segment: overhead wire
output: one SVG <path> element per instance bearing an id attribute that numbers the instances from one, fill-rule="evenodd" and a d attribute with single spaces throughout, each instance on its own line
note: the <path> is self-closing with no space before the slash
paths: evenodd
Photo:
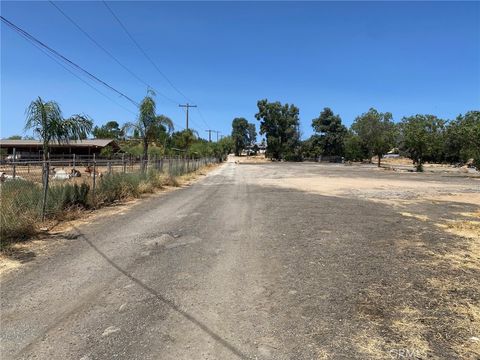
<path id="1" fill-rule="evenodd" d="M 106 94 L 101 91 L 90 83 L 81 77 L 70 69 L 63 63 L 48 52 L 45 49 L 34 42 L 30 42 L 31 44 L 55 62 L 65 70 L 89 87 L 95 91 L 115 104 L 131 114 L 138 115 L 130 109 L 129 109 Z"/>
<path id="2" fill-rule="evenodd" d="M 136 79 L 148 88 L 154 90 L 156 94 L 158 94 L 167 100 L 175 104 L 178 104 L 178 102 L 161 92 L 156 88 L 155 88 L 139 76 L 133 71 L 125 65 L 115 56 L 108 50 L 103 46 L 92 36 L 85 30 L 72 18 L 63 10 L 56 4 L 52 1 L 49 1 L 52 6 L 53 6 L 68 20 L 80 31 L 99 48 L 130 74 Z M 175 126 L 182 128 L 182 127 L 174 122 Z"/>
<path id="3" fill-rule="evenodd" d="M 118 23 L 123 30 L 137 48 L 151 64 L 157 71 L 168 83 L 173 89 L 185 99 L 189 102 L 194 102 L 186 96 L 183 92 L 178 89 L 175 85 L 157 65 L 153 60 L 133 36 L 130 32 L 125 25 L 115 13 L 111 7 L 109 6 L 105 0 L 102 0 L 103 3 L 112 16 Z M 201 113 L 197 108 L 197 109 L 204 124 L 209 128 L 210 127 Z M 192 118 L 191 122 L 195 124 L 195 122 Z"/>
<path id="4" fill-rule="evenodd" d="M 50 53 L 63 61 L 73 68 L 79 71 L 88 77 L 99 83 L 112 91 L 116 93 L 138 107 L 139 103 L 127 95 L 113 87 L 113 86 L 102 80 L 71 60 L 67 58 L 46 44 L 36 38 L 32 35 L 26 31 L 17 26 L 2 16 L 0 18 L 4 23 L 22 36 L 29 41 L 39 45 Z"/>
<path id="5" fill-rule="evenodd" d="M 148 54 L 143 48 L 135 39 L 131 34 L 127 28 L 107 3 L 106 1 L 102 1 L 107 9 L 127 35 L 137 48 L 151 64 L 157 71 L 167 82 L 175 91 L 188 101 L 192 102 L 184 93 L 177 88 L 169 78 L 165 75 Z"/>

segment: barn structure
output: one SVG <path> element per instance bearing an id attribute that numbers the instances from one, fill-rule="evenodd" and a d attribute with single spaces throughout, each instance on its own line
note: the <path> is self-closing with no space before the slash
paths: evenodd
<path id="1" fill-rule="evenodd" d="M 91 156 L 94 154 L 99 155 L 102 150 L 107 147 L 110 147 L 113 153 L 118 152 L 120 148 L 117 142 L 113 139 L 86 139 L 82 140 L 71 140 L 66 143 L 51 142 L 49 145 L 49 149 L 50 155 L 59 158 L 63 156 L 68 157 L 72 156 L 74 154 L 80 156 Z M 15 149 L 15 154 L 23 159 L 38 159 L 42 157 L 43 153 L 43 145 L 41 141 L 37 140 L 0 140 L 0 150 L 3 156 L 12 155 Z"/>

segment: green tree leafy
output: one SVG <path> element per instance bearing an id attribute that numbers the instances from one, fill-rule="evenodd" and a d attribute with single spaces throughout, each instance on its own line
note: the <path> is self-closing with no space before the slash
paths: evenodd
<path id="1" fill-rule="evenodd" d="M 232 122 L 232 131 L 231 136 L 233 140 L 234 144 L 234 152 L 236 156 L 240 156 L 242 151 L 249 145 L 249 131 L 250 129 L 248 121 L 244 118 L 235 118 Z"/>
<path id="2" fill-rule="evenodd" d="M 342 156 L 343 154 L 344 138 L 347 132 L 347 128 L 343 125 L 339 115 L 335 115 L 330 108 L 326 107 L 320 114 L 319 117 L 312 120 L 312 126 L 316 133 L 318 133 L 323 155 L 332 156 Z"/>
<path id="3" fill-rule="evenodd" d="M 445 125 L 445 121 L 433 115 L 421 115 L 417 115 L 403 118 L 400 124 L 401 132 L 401 140 L 400 147 L 415 163 L 418 171 L 422 171 L 424 162 L 429 160 L 438 161 L 441 157 L 443 146 L 443 140 Z"/>
<path id="4" fill-rule="evenodd" d="M 113 139 L 118 140 L 124 137 L 124 133 L 123 129 L 121 129 L 119 124 L 115 121 L 110 121 L 105 124 L 99 127 L 95 126 L 92 132 L 94 138 L 101 139 Z"/>
<path id="5" fill-rule="evenodd" d="M 266 99 L 257 101 L 258 112 L 255 116 L 260 122 L 260 135 L 266 134 L 267 144 L 267 155 L 277 160 L 284 159 L 296 159 L 299 155 L 297 151 L 300 144 L 299 119 L 299 109 L 294 105 L 285 104 L 283 105 L 279 102 L 270 102 Z"/>
<path id="6" fill-rule="evenodd" d="M 392 120 L 392 114 L 388 112 L 384 113 L 380 113 L 375 108 L 370 108 L 369 111 L 357 117 L 351 127 L 355 134 L 358 135 L 367 150 L 369 158 L 376 155 L 378 158 L 378 166 L 380 167 L 382 156 L 390 150 L 391 150 L 395 143 L 396 133 L 396 127 Z"/>

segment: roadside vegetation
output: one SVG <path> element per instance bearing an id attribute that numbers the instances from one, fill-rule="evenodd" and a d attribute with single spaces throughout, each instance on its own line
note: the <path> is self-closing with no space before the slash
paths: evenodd
<path id="1" fill-rule="evenodd" d="M 93 127 L 93 121 L 86 115 L 75 115 L 64 119 L 59 105 L 54 101 L 44 101 L 40 97 L 32 102 L 27 109 L 25 130 L 31 130 L 43 143 L 43 163 L 41 182 L 30 181 L 21 177 L 8 181 L 2 176 L 0 188 L 0 249 L 13 242 L 26 239 L 37 233 L 40 228 L 47 227 L 50 222 L 68 219 L 76 216 L 80 210 L 94 209 L 120 201 L 139 197 L 143 194 L 151 193 L 166 186 L 178 186 L 178 178 L 190 172 L 199 170 L 197 167 L 207 163 L 197 159 L 209 158 L 221 163 L 233 149 L 233 142 L 230 137 L 225 137 L 216 142 L 211 142 L 200 138 L 195 130 L 189 129 L 175 132 L 172 119 L 157 113 L 155 94 L 150 90 L 140 104 L 138 119 L 120 126 L 117 121 L 110 121 L 103 125 Z M 116 172 L 96 173 L 98 178 L 94 189 L 91 177 L 79 183 L 72 180 L 68 182 L 49 181 L 51 176 L 48 161 L 49 149 L 52 143 L 66 143 L 71 140 L 85 139 L 91 134 L 96 138 L 115 139 L 120 144 L 121 154 L 133 157 L 142 165 L 137 172 Z M 154 160 L 164 156 L 183 160 L 183 165 L 173 171 L 147 165 L 151 163 L 159 164 Z M 119 155 L 114 153 L 113 149 L 107 147 L 102 150 L 100 156 L 109 159 Z M 192 163 L 195 159 L 198 166 L 185 167 L 185 163 Z M 22 136 L 12 136 L 18 140 Z"/>
<path id="2" fill-rule="evenodd" d="M 41 184 L 28 181 L 4 182 L 1 187 L 0 218 L 0 233 L 2 247 L 13 241 L 24 240 L 38 232 L 40 227 L 47 225 L 49 221 L 70 219 L 76 216 L 79 210 L 94 209 L 112 204 L 117 202 L 139 197 L 143 194 L 152 193 L 167 186 L 179 186 L 177 178 L 154 170 L 150 170 L 146 172 L 130 173 L 118 173 L 108 174 L 103 177 L 95 190 L 94 197 L 91 186 L 85 183 L 79 184 L 60 184 L 49 187 L 47 196 L 46 209 L 46 222 L 42 222 L 42 213 L 41 209 L 43 192 Z"/>
<path id="3" fill-rule="evenodd" d="M 480 168 L 480 111 L 470 111 L 451 120 L 441 119 L 431 114 L 419 114 L 403 118 L 395 123 L 392 114 L 388 112 L 383 113 L 373 108 L 355 118 L 350 128 L 343 125 L 341 117 L 327 107 L 310 123 L 315 133 L 305 141 L 300 139 L 300 128 L 299 108 L 292 104 L 284 104 L 263 99 L 257 102 L 258 111 L 255 117 L 260 123 L 260 134 L 265 136 L 267 145 L 266 156 L 273 160 L 299 161 L 313 159 L 321 159 L 334 162 L 345 161 L 370 161 L 375 156 L 379 167 L 383 157 L 388 153 L 410 158 L 418 171 L 422 171 L 424 162 L 456 164 L 466 164 Z M 242 118 L 235 118 L 232 124 L 232 137 L 236 155 L 243 150 L 251 147 L 246 129 L 248 122 Z"/>

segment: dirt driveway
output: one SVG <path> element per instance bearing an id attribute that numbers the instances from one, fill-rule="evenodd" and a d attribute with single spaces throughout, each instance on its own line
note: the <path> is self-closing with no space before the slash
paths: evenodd
<path id="1" fill-rule="evenodd" d="M 22 266 L 1 278 L 1 326 L 0 333 L 2 358 L 77 359 L 403 359 L 478 359 L 480 355 L 480 293 L 479 214 L 480 178 L 447 174 L 422 174 L 389 172 L 366 166 L 276 163 L 240 164 L 232 162 L 224 165 L 190 187 L 146 200 L 115 216 L 102 218 L 49 241 L 56 242 L 55 251 L 38 254 Z"/>

